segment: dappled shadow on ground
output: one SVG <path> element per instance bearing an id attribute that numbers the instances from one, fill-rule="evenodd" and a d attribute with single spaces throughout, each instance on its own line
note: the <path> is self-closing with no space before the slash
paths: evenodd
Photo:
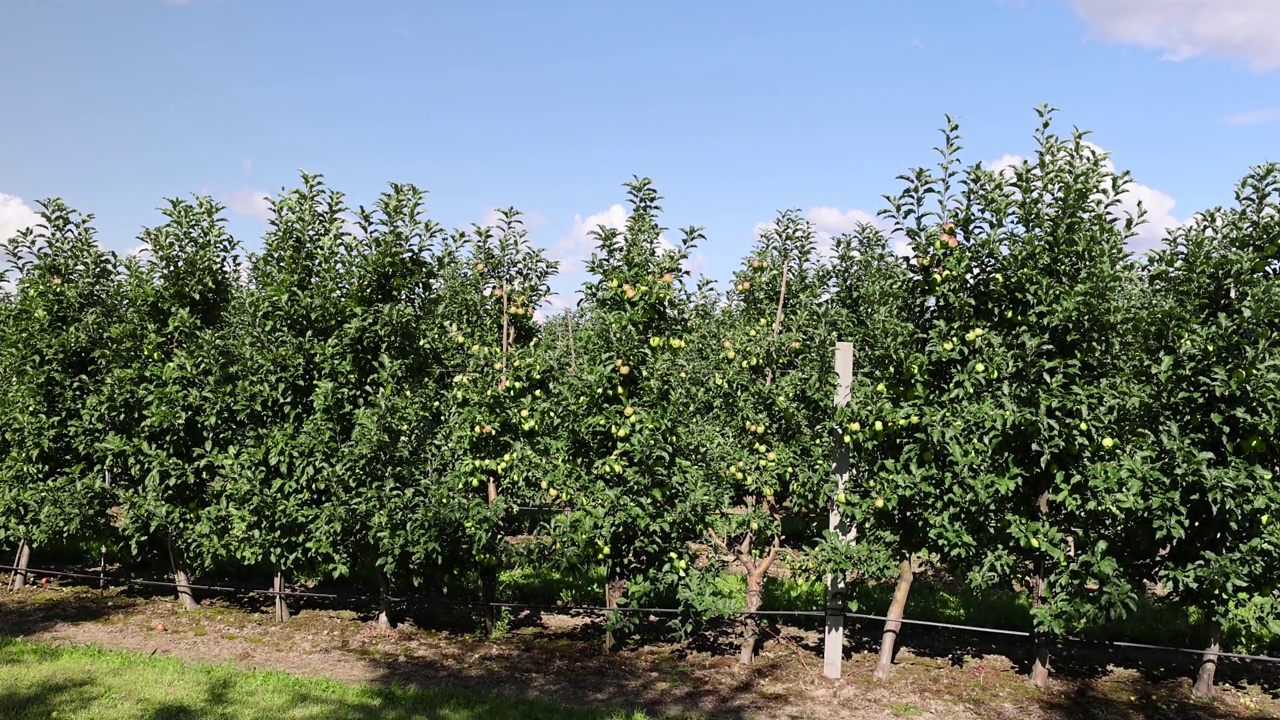
<path id="1" fill-rule="evenodd" d="M 103 671 L 86 671 L 75 661 L 68 663 L 27 656 L 9 657 L 0 645 L 0 674 L 12 679 L 0 692 L 0 715 L 9 720 L 42 720 L 53 717 L 85 717 L 136 718 L 143 720 L 192 720 L 212 718 L 240 719 L 279 716 L 336 720 L 512 720 L 523 717 L 532 720 L 613 720 L 627 715 L 606 711 L 569 709 L 538 699 L 516 706 L 508 698 L 494 694 L 470 695 L 453 691 L 417 691 L 402 688 L 376 687 L 355 690 L 314 682 L 292 681 L 247 674 L 235 675 L 225 671 L 203 672 L 195 668 L 185 672 L 162 669 L 154 679 L 147 676 L 145 668 L 126 664 Z M 72 682 L 48 676 L 79 671 L 81 676 Z M 21 677 L 15 677 L 9 663 L 20 663 Z"/>
<path id="2" fill-rule="evenodd" d="M 104 593 L 77 591 L 62 591 L 38 586 L 14 592 L 0 589 L 0 637 L 20 637 L 44 632 L 61 623 L 91 622 L 105 619 L 117 613 L 127 611 L 137 600 Z"/>
<path id="3" fill-rule="evenodd" d="M 1085 720 L 1145 718 L 1207 720 L 1274 718 L 1240 705 L 1244 685 L 1275 689 L 1280 671 L 1225 661 L 1219 668 L 1220 684 L 1234 687 L 1231 702 L 1197 702 L 1189 694 L 1196 657 L 1076 646 L 1055 653 L 1053 688 L 1042 694 L 1029 688 L 1026 675 L 1030 644 L 1021 638 L 968 634 L 916 626 L 903 631 L 903 657 L 889 683 L 875 683 L 870 676 L 881 628 L 877 622 L 848 623 L 846 677 L 834 682 L 821 678 L 821 618 L 804 618 L 799 624 L 763 622 L 766 651 L 749 669 L 737 665 L 738 623 L 711 623 L 687 643 L 667 643 L 665 618 L 645 618 L 624 643 L 624 652 L 602 652 L 603 625 L 599 616 L 545 611 L 511 611 L 504 619 L 505 636 L 492 641 L 479 637 L 480 615 L 463 608 L 407 604 L 400 609 L 403 627 L 390 633 L 374 630 L 367 611 L 321 609 L 323 602 L 309 601 L 303 614 L 283 627 L 266 618 L 266 606 L 207 602 L 202 613 L 181 614 L 173 602 L 45 589 L 0 599 L 0 635 L 36 635 L 60 622 L 100 628 L 98 633 L 69 633 L 67 640 L 173 655 L 188 660 L 273 668 L 370 684 L 370 696 L 341 703 L 299 690 L 295 701 L 317 708 L 306 717 L 502 718 L 518 702 L 564 703 L 576 709 L 545 717 L 607 718 L 634 710 L 662 715 L 728 718 L 873 718 L 930 713 L 958 718 Z M 39 711 L 18 717 L 49 717 L 48 711 L 95 691 L 83 686 L 52 681 L 33 696 L 30 688 L 0 690 L 0 708 L 30 706 Z M 158 701 L 141 716 L 150 718 L 231 717 L 219 711 L 219 689 L 209 686 L 205 697 Z M 475 714 L 444 714 L 425 705 L 414 714 L 396 714 L 407 689 L 426 694 L 445 692 Z M 132 643 L 115 639 L 129 636 L 145 639 Z M 95 621 L 110 619 L 107 632 Z M 168 630 L 151 630 L 161 620 Z"/>
<path id="4" fill-rule="evenodd" d="M 511 635 L 493 644 L 479 639 L 457 639 L 391 657 L 373 658 L 380 672 L 379 683 L 392 686 L 427 688 L 451 687 L 477 693 L 491 693 L 522 701 L 550 698 L 581 708 L 609 712 L 643 711 L 654 716 L 706 716 L 730 720 L 779 716 L 770 712 L 770 698 L 760 690 L 763 683 L 784 678 L 793 671 L 789 663 L 762 662 L 749 669 L 737 670 L 734 658 L 698 656 L 681 646 L 639 644 L 632 635 L 626 652 L 605 653 L 602 648 L 603 624 L 597 619 L 584 619 L 566 628 L 558 618 L 549 622 L 556 627 L 552 633 L 533 633 L 528 615 L 513 621 Z M 660 620 L 642 626 L 639 635 L 662 633 Z M 708 682 L 707 669 L 723 668 L 716 682 Z"/>
<path id="5" fill-rule="evenodd" d="M 1068 642 L 1054 648 L 1051 661 L 1054 677 L 1073 682 L 1096 680 L 1110 676 L 1118 669 L 1134 671 L 1146 681 L 1153 683 L 1170 683 L 1193 678 L 1199 665 L 1199 655 L 1165 650 L 1126 648 L 1102 644 Z M 916 626 L 904 628 L 901 643 L 915 655 L 942 659 L 954 666 L 963 666 L 968 659 L 995 655 L 1008 658 L 1021 674 L 1029 674 L 1032 658 L 1031 640 L 1014 636 L 989 635 Z M 1231 686 L 1254 686 L 1280 696 L 1280 664 L 1238 660 L 1223 657 L 1218 664 L 1217 679 L 1220 684 Z M 879 652 L 878 636 L 873 638 L 866 651 Z"/>
<path id="6" fill-rule="evenodd" d="M 1064 720 L 1094 720 L 1100 718 L 1166 720 L 1262 720 L 1276 716 L 1257 710 L 1251 710 L 1215 702 L 1195 699 L 1190 696 L 1189 687 L 1178 683 L 1152 683 L 1138 676 L 1123 682 L 1082 681 L 1070 683 L 1071 687 L 1049 695 L 1040 701 L 1048 717 Z"/>
<path id="7" fill-rule="evenodd" d="M 0 690 L 0 708 L 4 709 L 4 717 L 17 719 L 36 718 L 44 719 L 57 717 L 59 712 L 65 712 L 67 707 L 84 707 L 90 702 L 88 696 L 92 683 L 87 679 L 38 682 L 27 687 L 17 688 L 7 687 Z"/>

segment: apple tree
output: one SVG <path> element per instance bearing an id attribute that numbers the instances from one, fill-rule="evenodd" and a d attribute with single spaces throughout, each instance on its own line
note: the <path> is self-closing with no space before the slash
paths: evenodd
<path id="1" fill-rule="evenodd" d="M 988 501 L 1005 515 L 992 524 L 981 550 L 958 560 L 975 587 L 1011 582 L 1028 592 L 1038 638 L 1032 681 L 1043 687 L 1048 675 L 1049 635 L 1072 632 L 1129 613 L 1143 589 L 1135 573 L 1129 534 L 1138 518 L 1115 509 L 1135 506 L 1138 491 L 1125 475 L 1132 462 L 1129 439 L 1135 431 L 1134 401 L 1142 392 L 1129 371 L 1138 358 L 1135 340 L 1143 320 L 1136 273 L 1126 245 L 1143 219 L 1142 210 L 1128 212 L 1124 205 L 1131 180 L 1129 173 L 1115 171 L 1105 153 L 1087 141 L 1087 133 L 1076 130 L 1064 138 L 1052 130 L 1053 109 L 1042 106 L 1034 156 L 1006 170 L 970 168 L 954 222 L 961 238 L 986 247 L 971 274 L 974 326 L 1002 356 L 987 363 L 998 375 L 989 390 L 995 410 L 976 439 L 987 448 Z"/>
<path id="2" fill-rule="evenodd" d="M 121 312 L 110 333 L 111 369 L 94 401 L 96 414 L 107 419 L 101 450 L 108 469 L 112 496 L 121 510 L 121 533 L 136 553 L 154 538 L 166 543 L 183 607 L 191 609 L 196 605 L 187 580 L 189 571 L 208 569 L 209 562 L 222 554 L 223 538 L 215 519 L 221 499 L 221 460 L 238 420 L 226 391 L 234 365 L 233 316 L 240 308 L 242 290 L 235 242 L 227 232 L 220 204 L 199 196 L 192 201 L 174 199 L 162 210 L 166 222 L 142 232 L 143 251 L 128 260 L 121 283 Z"/>
<path id="3" fill-rule="evenodd" d="M 517 508 L 542 503 L 563 504 L 572 497 L 557 479 L 565 459 L 563 449 L 551 446 L 558 415 L 552 399 L 552 379 L 540 342 L 541 328 L 533 313 L 546 297 L 557 265 L 529 243 L 518 211 L 509 208 L 501 212 L 496 226 L 475 226 L 464 239 L 463 253 L 455 255 L 439 320 L 447 350 L 443 355 L 448 367 L 442 413 L 444 451 L 447 461 L 442 469 L 445 515 L 462 525 L 457 532 L 458 551 L 478 568 L 485 608 L 486 631 L 493 632 L 498 571 L 512 548 L 504 534 L 509 524 L 517 520 Z"/>
<path id="4" fill-rule="evenodd" d="M 273 214 L 260 254 L 251 257 L 246 307 L 235 335 L 237 364 L 231 391 L 235 412 L 247 422 L 228 446 L 224 462 L 223 528 L 233 557 L 248 565 L 267 564 L 276 571 L 278 588 L 287 573 L 341 576 L 350 573 L 352 560 L 347 540 L 351 510 L 337 503 L 341 496 L 335 471 L 337 449 L 350 432 L 351 408 L 342 383 L 342 370 L 350 360 L 339 338 L 349 318 L 347 261 L 351 243 L 342 195 L 324 185 L 321 176 L 303 174 L 302 185 L 272 200 Z"/>
<path id="5" fill-rule="evenodd" d="M 389 589 L 393 579 L 417 582 L 416 568 L 440 566 L 441 536 L 407 520 L 433 512 L 439 484 L 434 449 L 440 426 L 442 378 L 440 366 L 441 332 L 436 323 L 443 292 L 437 255 L 446 235 L 439 225 L 424 216 L 425 192 L 412 185 L 392 183 L 371 207 L 356 210 L 341 269 L 343 294 L 334 300 L 347 304 L 326 352 L 326 411 L 336 428 L 333 467 L 335 505 L 348 513 L 339 534 L 352 562 L 374 569 L 382 593 L 378 624 L 390 627 Z"/>
<path id="6" fill-rule="evenodd" d="M 720 505 L 729 510 L 713 517 L 707 531 L 714 547 L 743 569 L 747 583 L 744 607 L 746 612 L 740 662 L 751 663 L 759 636 L 753 612 L 761 609 L 765 580 L 784 543 L 784 525 L 812 528 L 827 509 L 831 449 L 828 431 L 832 412 L 829 382 L 832 345 L 826 317 L 827 267 L 818 251 L 813 226 L 795 211 L 786 211 L 763 232 L 745 264 L 735 275 L 726 306 L 717 313 L 708 337 L 699 337 L 713 373 L 696 419 L 717 420 L 719 442 L 713 448 L 709 479 L 719 478 Z"/>
<path id="7" fill-rule="evenodd" d="M 1197 695 L 1210 694 L 1224 630 L 1242 646 L 1261 633 L 1280 634 L 1280 566 L 1274 561 L 1280 551 L 1280 532 L 1272 521 L 1280 507 L 1280 455 L 1275 441 L 1280 419 L 1280 241 L 1280 164 L 1254 167 L 1237 188 L 1234 206 L 1201 212 L 1186 225 L 1171 230 L 1163 248 L 1154 253 L 1145 267 L 1151 299 L 1144 332 L 1147 362 L 1140 369 L 1148 391 L 1143 416 L 1149 446 L 1135 479 L 1143 490 L 1139 498 L 1125 498 L 1124 511 L 1141 514 L 1143 531 L 1137 543 L 1154 579 L 1178 602 L 1197 609 L 1204 616 L 1208 644 L 1194 688 Z"/>
<path id="8" fill-rule="evenodd" d="M 110 361 L 103 350 L 118 308 L 118 261 L 97 243 L 91 216 L 76 211 L 55 198 L 39 204 L 39 223 L 5 240 L 2 250 L 12 273 L 13 294 L 4 301 L 4 329 L 0 337 L 0 377 L 4 398 L 0 403 L 0 538 L 18 545 L 17 566 L 26 568 L 32 547 L 102 538 L 106 530 L 108 505 L 105 478 L 95 449 L 104 419 L 96 415 L 90 400 L 100 389 Z M 14 576 L 14 587 L 21 587 L 27 575 L 19 570 Z"/>
<path id="9" fill-rule="evenodd" d="M 562 394 L 568 401 L 562 424 L 568 457 L 575 461 L 565 469 L 576 512 L 552 519 L 549 532 L 561 543 L 566 563 L 603 563 L 606 575 L 605 606 L 635 605 L 663 590 L 674 590 L 688 561 L 688 542 L 705 539 L 706 519 L 720 507 L 704 482 L 702 445 L 690 437 L 689 409 L 696 406 L 699 381 L 688 355 L 688 338 L 691 332 L 690 301 L 683 264 L 702 235 L 697 228 L 686 228 L 678 245 L 666 245 L 659 223 L 660 198 L 650 180 L 638 178 L 626 184 L 631 211 L 622 230 L 600 227 L 593 232 L 598 248 L 585 265 L 593 277 L 585 284 L 575 335 L 576 372 L 562 373 Z M 622 628 L 635 620 L 631 615 L 613 614 L 610 628 Z M 613 647 L 613 632 L 606 637 L 606 647 Z"/>

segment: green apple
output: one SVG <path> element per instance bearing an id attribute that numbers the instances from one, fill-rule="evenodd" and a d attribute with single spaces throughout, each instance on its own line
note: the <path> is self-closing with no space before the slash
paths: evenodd
<path id="1" fill-rule="evenodd" d="M 840 492 L 837 496 L 836 500 L 838 504 L 845 505 L 847 501 L 847 497 L 844 492 Z"/>
<path id="2" fill-rule="evenodd" d="M 1089 427 L 1087 423 L 1082 421 L 1079 425 L 1079 430 L 1082 432 L 1086 431 L 1090 428 Z"/>
<path id="3" fill-rule="evenodd" d="M 873 428 L 875 432 L 882 432 L 884 428 L 882 421 L 876 420 L 873 424 Z"/>
<path id="4" fill-rule="evenodd" d="M 731 361 L 735 359 L 736 353 L 732 350 L 728 350 L 726 353 L 726 358 Z"/>
<path id="5" fill-rule="evenodd" d="M 850 431 L 856 434 L 860 432 L 862 428 L 859 422 L 853 422 L 849 427 Z"/>
<path id="6" fill-rule="evenodd" d="M 885 504 L 884 498 L 875 498 L 874 504 L 877 509 L 882 509 Z"/>
<path id="7" fill-rule="evenodd" d="M 954 344 L 949 341 L 945 341 L 942 346 L 944 350 L 949 352 L 954 349 Z"/>
<path id="8" fill-rule="evenodd" d="M 974 367 L 975 372 L 982 373 L 986 371 L 986 367 L 984 363 L 977 363 Z"/>
<path id="9" fill-rule="evenodd" d="M 1040 544 L 1038 539 L 1033 537 L 1030 541 L 1031 548 L 1039 548 Z"/>
<path id="10" fill-rule="evenodd" d="M 1102 440 L 1102 446 L 1106 449 L 1110 449 L 1114 446 L 1115 442 L 1112 438 L 1108 437 L 1104 437 Z"/>

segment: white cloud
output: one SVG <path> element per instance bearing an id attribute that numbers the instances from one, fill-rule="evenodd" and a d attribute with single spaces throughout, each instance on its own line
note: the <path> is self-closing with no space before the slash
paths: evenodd
<path id="1" fill-rule="evenodd" d="M 1162 243 L 1168 230 L 1183 223 L 1173 215 L 1173 209 L 1176 204 L 1174 198 L 1163 192 L 1145 185 L 1134 182 L 1122 197 L 1122 209 L 1136 213 L 1139 201 L 1146 211 L 1146 222 L 1136 229 L 1137 235 L 1129 241 L 1129 248 L 1136 252 L 1142 252 L 1159 247 Z"/>
<path id="2" fill-rule="evenodd" d="M 1133 181 L 1121 197 L 1120 213 L 1136 213 L 1140 202 L 1146 213 L 1146 222 L 1136 229 L 1137 235 L 1129 241 L 1129 249 L 1135 252 L 1142 252 L 1157 247 L 1162 243 L 1167 230 L 1184 223 L 1172 214 L 1176 203 L 1173 197 L 1155 188 Z M 1021 155 L 1006 154 L 997 159 L 983 163 L 987 169 L 1009 173 L 1025 160 Z M 1085 141 L 1085 145 L 1098 153 L 1109 154 L 1105 149 L 1091 142 Z M 1116 166 L 1108 155 L 1103 165 L 1111 172 L 1116 172 Z"/>
<path id="3" fill-rule="evenodd" d="M 0 192 L 0 243 L 5 243 L 19 231 L 38 223 L 39 219 L 34 210 L 18 197 Z"/>
<path id="4" fill-rule="evenodd" d="M 352 212 L 344 212 L 340 214 L 343 221 L 342 227 L 342 231 L 358 238 L 363 238 L 363 233 L 361 229 L 357 224 L 357 218 Z"/>
<path id="5" fill-rule="evenodd" d="M 890 228 L 869 212 L 858 209 L 843 210 L 827 206 L 814 206 L 802 214 L 812 225 L 814 230 L 817 250 L 823 256 L 830 257 L 834 249 L 834 238 L 839 235 L 853 232 L 860 224 L 869 224 L 878 228 L 890 238 L 895 251 L 901 255 L 907 255 L 910 251 L 903 239 L 893 237 Z M 773 227 L 773 221 L 757 223 L 754 229 L 755 237 L 760 237 L 764 232 Z"/>
<path id="6" fill-rule="evenodd" d="M 1236 113 L 1228 116 L 1223 119 L 1228 125 L 1237 126 L 1250 126 L 1267 124 L 1280 121 L 1280 108 L 1266 108 Z"/>
<path id="7" fill-rule="evenodd" d="M 700 252 L 695 252 L 690 255 L 682 265 L 683 269 L 692 277 L 697 277 L 698 275 L 705 274 L 709 268 L 709 264 L 704 254 Z"/>
<path id="8" fill-rule="evenodd" d="M 534 319 L 539 322 L 544 322 L 548 317 L 557 315 L 564 311 L 575 307 L 582 297 L 581 292 L 575 292 L 568 295 L 556 294 L 548 296 L 543 302 L 541 306 L 534 310 Z"/>
<path id="9" fill-rule="evenodd" d="M 246 186 L 240 190 L 227 195 L 222 199 L 233 212 L 258 219 L 264 222 L 269 221 L 272 217 L 272 209 L 269 200 L 270 196 L 265 192 Z"/>
<path id="10" fill-rule="evenodd" d="M 626 209 L 620 204 L 614 204 L 606 210 L 584 217 L 575 214 L 572 228 L 569 234 L 563 237 L 549 250 L 548 257 L 561 262 L 561 276 L 568 276 L 581 272 L 583 263 L 591 254 L 595 247 L 595 241 L 589 234 L 599 226 L 620 230 L 625 227 L 627 216 Z"/>
<path id="11" fill-rule="evenodd" d="M 1148 49 L 1163 51 L 1162 60 L 1181 61 L 1203 55 L 1223 57 L 1246 63 L 1253 71 L 1262 72 L 1280 68 L 1280 1 L 1270 0 L 1069 0 L 1070 5 L 1100 40 L 1135 45 Z"/>
<path id="12" fill-rule="evenodd" d="M 812 208 L 805 213 L 805 217 L 812 223 L 818 232 L 832 235 L 852 232 L 861 224 L 876 224 L 876 218 L 867 212 L 857 209 L 842 211 L 836 208 L 824 206 L 818 206 Z"/>
<path id="13" fill-rule="evenodd" d="M 984 163 L 985 168 L 997 172 L 1005 172 L 1019 165 L 1023 162 L 1024 158 L 1019 155 L 1007 153 L 996 160 Z"/>

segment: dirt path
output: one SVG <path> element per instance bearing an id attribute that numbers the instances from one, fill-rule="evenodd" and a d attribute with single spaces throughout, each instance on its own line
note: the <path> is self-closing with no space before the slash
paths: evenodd
<path id="1" fill-rule="evenodd" d="M 209 601 L 197 613 L 181 614 L 174 602 L 77 589 L 45 587 L 0 598 L 0 635 L 19 635 L 55 645 L 87 644 L 177 657 L 185 660 L 266 669 L 351 682 L 460 687 L 521 697 L 540 696 L 579 706 L 638 708 L 655 715 L 828 720 L 898 718 L 961 720 L 1046 720 L 1164 718 L 1171 720 L 1278 718 L 1280 703 L 1251 687 L 1226 689 L 1214 703 L 1192 702 L 1185 678 L 1104 667 L 1094 677 L 1058 679 L 1049 693 L 1035 692 L 1007 658 L 999 656 L 948 658 L 902 652 L 893 678 L 885 684 L 872 681 L 873 654 L 853 653 L 840 682 L 821 678 L 816 634 L 790 628 L 767 644 L 755 666 L 739 666 L 734 655 L 691 651 L 681 645 L 653 644 L 604 656 L 598 649 L 598 628 L 589 620 L 561 615 L 517 616 L 508 635 L 495 641 L 427 627 L 451 624 L 442 617 L 419 618 L 387 633 L 349 612 L 305 609 L 286 625 L 274 624 L 266 614 Z"/>

